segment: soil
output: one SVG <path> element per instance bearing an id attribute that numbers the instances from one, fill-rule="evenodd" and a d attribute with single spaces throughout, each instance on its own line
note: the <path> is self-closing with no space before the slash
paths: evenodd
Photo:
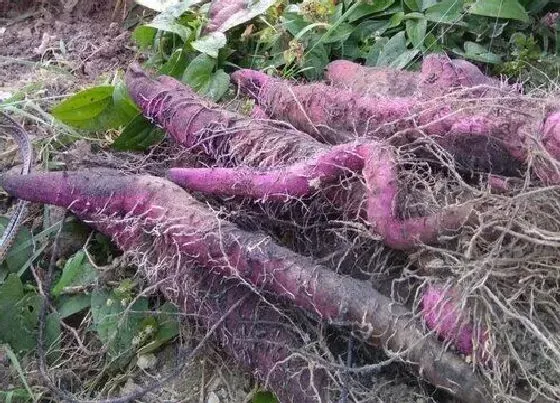
<path id="1" fill-rule="evenodd" d="M 0 71 L 0 87 L 11 89 L 20 87 L 25 83 L 37 79 L 37 74 L 45 74 L 41 70 L 51 71 L 67 76 L 68 85 L 96 81 L 103 73 L 110 73 L 125 66 L 135 56 L 130 41 L 130 32 L 124 29 L 122 22 L 112 16 L 120 13 L 114 11 L 114 2 L 89 2 L 81 1 L 72 9 L 51 4 L 42 4 L 17 12 L 12 10 L 0 18 L 0 63 L 2 67 Z"/>

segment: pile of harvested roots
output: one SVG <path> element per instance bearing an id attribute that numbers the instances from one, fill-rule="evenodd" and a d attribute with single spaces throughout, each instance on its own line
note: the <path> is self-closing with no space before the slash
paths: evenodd
<path id="1" fill-rule="evenodd" d="M 398 365 L 445 393 L 432 395 L 440 400 L 450 396 L 465 402 L 560 399 L 560 297 L 558 279 L 560 235 L 560 105 L 555 99 L 526 95 L 520 88 L 484 76 L 475 65 L 436 54 L 425 56 L 420 73 L 367 68 L 344 60 L 330 63 L 325 74 L 326 83 L 294 84 L 251 70 L 238 70 L 231 75 L 240 92 L 257 103 L 249 118 L 203 99 L 182 83 L 168 77 L 152 78 L 137 65 L 130 66 L 125 76 L 129 92 L 146 117 L 165 129 L 173 141 L 195 157 L 191 166 L 166 166 L 167 178 L 105 170 L 43 173 L 4 177 L 1 184 L 8 193 L 25 200 L 62 206 L 112 239 L 138 265 L 143 275 L 186 313 L 195 314 L 207 328 L 214 328 L 216 340 L 229 355 L 273 390 L 281 402 L 328 402 L 347 396 L 356 401 L 372 401 L 367 379 L 384 364 Z M 354 358 L 345 363 L 335 357 L 343 338 L 355 338 Z M 373 363 L 365 350 L 383 350 L 385 361 Z"/>

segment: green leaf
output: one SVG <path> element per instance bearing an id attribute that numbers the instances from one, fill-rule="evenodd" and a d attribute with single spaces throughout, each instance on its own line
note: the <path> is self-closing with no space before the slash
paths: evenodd
<path id="1" fill-rule="evenodd" d="M 363 3 L 354 8 L 352 12 L 347 15 L 347 20 L 351 23 L 365 16 L 377 13 L 386 9 L 394 3 L 395 3 L 395 0 L 376 0 L 369 3 Z"/>
<path id="2" fill-rule="evenodd" d="M 436 0 L 417 0 L 417 2 L 421 3 L 420 11 L 424 11 L 428 8 L 436 4 L 437 4 L 438 1 Z"/>
<path id="3" fill-rule="evenodd" d="M 379 67 L 388 67 L 396 69 L 403 69 L 408 63 L 414 59 L 419 50 L 408 50 L 406 46 L 405 32 L 401 31 L 392 37 L 385 45 L 379 55 L 376 65 Z"/>
<path id="4" fill-rule="evenodd" d="M 34 396 L 30 395 L 29 392 L 21 388 L 5 391 L 0 390 L 0 401 L 7 403 L 33 402 L 35 400 Z"/>
<path id="5" fill-rule="evenodd" d="M 65 318 L 74 314 L 78 313 L 86 308 L 90 307 L 91 301 L 91 296 L 87 294 L 77 294 L 75 295 L 62 295 L 56 299 L 56 304 L 58 313 L 60 314 L 61 318 Z"/>
<path id="6" fill-rule="evenodd" d="M 227 39 L 225 35 L 221 32 L 213 32 L 207 35 L 206 35 L 195 41 L 191 44 L 194 49 L 206 54 L 217 59 L 219 50 L 223 48 L 227 44 Z"/>
<path id="7" fill-rule="evenodd" d="M 143 328 L 142 323 L 146 316 L 146 312 L 148 309 L 148 300 L 145 298 L 140 298 L 125 312 L 125 310 L 128 306 L 128 301 L 117 296 L 114 291 L 94 291 L 91 296 L 91 309 L 93 324 L 93 329 L 97 334 L 101 342 L 107 346 L 107 351 L 113 362 L 117 367 L 122 368 L 128 363 L 135 353 L 138 346 L 137 339 Z"/>
<path id="8" fill-rule="evenodd" d="M 269 391 L 257 391 L 254 396 L 252 400 L 252 403 L 278 403 L 277 399 L 273 393 Z"/>
<path id="9" fill-rule="evenodd" d="M 25 373 L 16 355 L 9 345 L 1 346 L 4 351 L 6 355 L 10 360 L 12 365 L 15 369 L 20 379 L 23 384 L 28 395 L 28 397 L 33 397 L 33 401 L 35 398 L 33 392 L 29 386 L 26 378 Z"/>
<path id="10" fill-rule="evenodd" d="M 371 47 L 367 55 L 365 64 L 368 66 L 376 66 L 380 55 L 383 49 L 387 43 L 389 39 L 385 37 L 382 37 L 374 43 Z"/>
<path id="11" fill-rule="evenodd" d="M 128 89 L 123 81 L 119 81 L 115 86 L 113 94 L 113 104 L 109 114 L 114 122 L 113 128 L 126 124 L 137 115 L 140 111 L 128 93 Z"/>
<path id="12" fill-rule="evenodd" d="M 165 133 L 160 129 L 152 125 L 145 117 L 140 114 L 132 119 L 112 145 L 113 148 L 120 151 L 144 151 L 153 145 L 158 143 L 165 137 Z"/>
<path id="13" fill-rule="evenodd" d="M 420 19 L 414 19 L 406 21 L 406 33 L 408 38 L 412 44 L 416 49 L 421 49 L 426 35 L 427 27 L 427 20 L 422 18 Z"/>
<path id="14" fill-rule="evenodd" d="M 156 16 L 151 23 L 145 25 L 162 31 L 169 32 L 173 33 L 179 36 L 183 41 L 187 41 L 192 32 L 190 28 L 181 24 L 176 21 L 176 17 L 170 13 L 163 13 Z"/>
<path id="15" fill-rule="evenodd" d="M 59 280 L 52 290 L 52 295 L 55 297 L 59 296 L 65 287 L 74 286 L 85 286 L 94 284 L 98 277 L 98 274 L 94 266 L 88 261 L 85 251 L 81 250 L 69 258 L 65 265 L 61 276 Z"/>
<path id="16" fill-rule="evenodd" d="M 38 314 L 41 302 L 41 298 L 37 294 L 31 293 L 24 294 L 23 285 L 19 277 L 14 274 L 10 274 L 7 278 L 3 285 L 0 286 L 0 343 L 8 343 L 16 353 L 27 352 L 35 348 L 36 344 L 36 328 L 38 321 Z"/>
<path id="17" fill-rule="evenodd" d="M 404 2 L 408 8 L 412 11 L 421 11 L 422 4 L 422 0 L 404 0 Z"/>
<path id="18" fill-rule="evenodd" d="M 132 37 L 141 49 L 149 48 L 154 42 L 155 36 L 157 32 L 156 28 L 143 25 L 139 25 L 141 26 L 136 27 L 133 32 Z"/>
<path id="19" fill-rule="evenodd" d="M 118 128 L 126 124 L 138 113 L 138 109 L 129 96 L 123 83 L 119 82 L 114 86 L 108 86 L 94 87 L 80 92 L 62 102 L 52 110 L 52 114 L 61 121 L 73 127 L 83 129 L 95 131 L 97 130 L 101 131 L 113 128 Z"/>
<path id="20" fill-rule="evenodd" d="M 405 16 L 404 12 L 400 12 L 393 14 L 389 19 L 389 24 L 388 28 L 393 28 L 399 26 L 405 18 Z"/>
<path id="21" fill-rule="evenodd" d="M 207 86 L 202 91 L 203 94 L 208 97 L 214 101 L 218 101 L 225 94 L 229 87 L 230 80 L 229 75 L 220 69 L 218 70 L 211 76 Z"/>
<path id="22" fill-rule="evenodd" d="M 216 62 L 213 58 L 205 54 L 200 54 L 190 62 L 183 76 L 182 80 L 188 84 L 197 91 L 207 86 L 214 69 Z"/>
<path id="23" fill-rule="evenodd" d="M 59 313 L 54 312 L 46 315 L 45 326 L 45 348 L 47 353 L 46 357 L 49 362 L 52 362 L 60 357 L 61 353 L 61 317 Z"/>
<path id="24" fill-rule="evenodd" d="M 424 15 L 425 15 L 426 20 L 438 23 L 453 24 L 461 20 L 463 11 L 463 0 L 445 0 L 426 8 Z"/>
<path id="25" fill-rule="evenodd" d="M 316 44 L 310 51 L 305 53 L 304 57 L 303 66 L 302 66 L 304 70 L 303 73 L 307 79 L 311 80 L 315 80 L 321 77 L 323 74 L 325 66 L 329 63 L 329 58 L 327 52 L 325 48 L 322 44 Z"/>
<path id="26" fill-rule="evenodd" d="M 352 24 L 343 23 L 339 25 L 333 30 L 328 32 L 328 33 L 323 40 L 323 43 L 329 43 L 342 42 L 348 40 L 355 28 Z"/>
<path id="27" fill-rule="evenodd" d="M 100 115 L 111 103 L 114 87 L 112 86 L 100 86 L 87 89 L 79 92 L 64 101 L 51 110 L 52 115 L 63 122 L 75 127 L 80 127 Z"/>
<path id="28" fill-rule="evenodd" d="M 179 335 L 180 328 L 180 324 L 178 320 L 177 310 L 176 306 L 166 301 L 156 312 L 155 317 L 157 325 L 157 330 L 152 341 L 141 348 L 138 352 L 140 354 L 145 354 L 153 352 Z"/>
<path id="29" fill-rule="evenodd" d="M 289 12 L 285 12 L 283 16 L 284 23 L 283 24 L 283 28 L 294 37 L 300 33 L 308 24 L 303 17 L 299 14 Z"/>
<path id="30" fill-rule="evenodd" d="M 477 0 L 474 4 L 468 8 L 468 12 L 471 14 L 484 16 L 519 20 L 526 23 L 530 21 L 528 13 L 522 5 L 516 0 Z"/>
<path id="31" fill-rule="evenodd" d="M 7 253 L 5 260 L 0 265 L 0 270 L 9 273 L 17 273 L 31 257 L 33 253 L 33 240 L 31 232 L 26 227 L 20 227 L 16 235 L 13 243 Z M 9 219 L 0 216 L 0 234 L 2 234 L 8 223 Z"/>
<path id="32" fill-rule="evenodd" d="M 491 52 L 485 47 L 481 45 L 474 42 L 466 41 L 464 44 L 464 50 L 466 50 L 462 54 L 465 58 L 477 61 L 486 63 L 497 64 L 501 62 L 501 57 L 495 53 Z"/>
<path id="33" fill-rule="evenodd" d="M 159 70 L 161 74 L 173 77 L 177 79 L 181 78 L 188 64 L 188 61 L 186 55 L 186 51 L 183 49 L 176 49 L 172 54 L 170 58 L 163 64 Z"/>

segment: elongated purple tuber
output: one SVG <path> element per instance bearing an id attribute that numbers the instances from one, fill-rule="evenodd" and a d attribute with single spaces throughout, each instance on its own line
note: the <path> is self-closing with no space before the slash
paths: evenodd
<path id="1" fill-rule="evenodd" d="M 323 189 L 325 185 L 335 182 L 344 176 L 353 174 L 361 171 L 363 167 L 363 159 L 359 153 L 359 145 L 349 144 L 335 147 L 313 159 L 285 167 L 262 169 L 244 167 L 230 168 L 171 168 L 167 176 L 174 182 L 191 191 L 198 191 L 218 195 L 235 195 L 261 199 L 284 200 L 310 195 Z"/>
<path id="2" fill-rule="evenodd" d="M 465 313 L 460 303 L 460 296 L 457 290 L 451 289 L 445 289 L 441 287 L 432 285 L 428 287 L 423 296 L 422 303 L 422 310 L 427 326 L 444 339 L 453 343 L 459 351 L 465 354 L 473 354 L 474 350 L 473 343 L 475 339 L 475 334 L 473 326 L 469 318 Z M 487 348 L 487 344 L 489 337 L 487 331 L 481 331 L 476 342 L 476 354 L 478 358 L 485 361 L 489 358 Z"/>
<path id="3" fill-rule="evenodd" d="M 464 60 L 451 60 L 446 55 L 434 53 L 424 57 L 421 72 L 403 71 L 385 68 L 366 67 L 356 63 L 344 60 L 333 61 L 327 65 L 325 76 L 326 81 L 336 87 L 347 89 L 366 95 L 380 97 L 413 97 L 423 99 L 438 97 L 456 89 L 483 86 L 497 88 L 501 86 L 499 81 L 487 77 L 473 64 Z M 477 90 L 476 95 L 481 96 L 488 94 L 488 89 Z"/>
<path id="4" fill-rule="evenodd" d="M 199 267 L 210 273 L 239 279 L 256 288 L 267 292 L 332 323 L 353 323 L 357 331 L 362 329 L 367 340 L 382 344 L 392 351 L 402 353 L 406 361 L 416 363 L 420 374 L 434 384 L 452 391 L 459 399 L 468 402 L 485 401 L 483 382 L 471 371 L 466 363 L 451 353 L 441 352 L 441 346 L 434 338 L 424 337 L 420 324 L 414 321 L 406 308 L 381 295 L 367 283 L 337 274 L 305 258 L 277 245 L 265 234 L 242 231 L 231 223 L 221 220 L 177 186 L 160 178 L 148 176 L 124 176 L 114 171 L 101 173 L 49 173 L 3 177 L 1 184 L 9 194 L 30 201 L 54 204 L 68 208 L 78 216 L 112 237 L 119 247 L 126 250 L 136 250 L 139 243 L 150 251 L 139 260 L 153 256 L 163 263 L 153 273 L 148 270 L 147 275 L 151 282 L 171 279 L 172 285 L 169 292 L 173 295 L 173 277 L 184 270 Z M 243 361 L 255 370 L 271 363 L 242 351 L 250 356 Z M 276 384 L 275 391 L 290 394 L 294 390 L 281 390 L 281 385 Z M 288 377 L 284 379 L 277 378 L 279 383 L 289 381 Z"/>

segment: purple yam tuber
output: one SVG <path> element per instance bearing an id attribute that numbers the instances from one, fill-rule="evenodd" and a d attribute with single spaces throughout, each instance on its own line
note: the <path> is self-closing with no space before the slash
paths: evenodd
<path id="1" fill-rule="evenodd" d="M 365 217 L 375 233 L 379 234 L 387 245 L 396 249 L 408 249 L 423 243 L 435 242 L 440 235 L 448 231 L 456 231 L 466 222 L 473 208 L 470 204 L 459 205 L 424 217 L 404 219 L 398 218 L 396 202 L 398 190 L 397 170 L 398 166 L 390 149 L 376 143 L 365 144 L 351 144 L 334 147 L 331 151 L 314 159 L 292 166 L 263 170 L 247 168 L 172 168 L 168 175 L 170 179 L 191 191 L 198 191 L 222 196 L 239 195 L 248 197 L 280 200 L 311 195 L 339 177 L 352 172 L 361 171 L 366 183 L 362 188 L 366 198 Z M 330 194 L 331 189 L 327 188 L 324 193 L 334 201 L 337 193 Z"/>
<path id="2" fill-rule="evenodd" d="M 308 136 L 287 126 L 279 126 L 272 121 L 249 119 L 224 110 L 211 103 L 202 101 L 194 92 L 175 80 L 164 76 L 154 81 L 134 65 L 127 73 L 126 78 L 130 93 L 142 109 L 145 115 L 164 127 L 178 142 L 214 159 L 220 165 L 227 167 L 240 167 L 233 169 L 175 169 L 169 174 L 173 179 L 190 190 L 202 191 L 222 195 L 241 195 L 259 198 L 264 197 L 279 198 L 303 196 L 318 190 L 322 181 L 327 184 L 342 174 L 354 172 L 359 173 L 362 167 L 362 151 L 352 151 L 352 145 L 331 149 Z M 370 208 L 373 217 L 386 221 L 380 222 L 368 220 L 389 246 L 401 249 L 435 241 L 440 230 L 456 228 L 465 221 L 471 209 L 459 207 L 456 214 L 447 216 L 443 220 L 437 215 L 411 221 L 396 219 L 394 201 L 382 204 L 387 211 Z M 340 191 L 331 191 L 325 194 L 332 200 L 349 199 L 359 201 L 352 204 L 358 206 L 366 196 L 373 207 L 379 195 L 396 198 L 397 181 L 396 176 L 397 164 L 389 151 L 383 154 L 384 161 L 372 161 L 372 165 L 388 162 L 393 168 L 389 171 L 385 170 L 383 178 L 377 181 L 370 180 L 371 188 L 358 192 L 354 186 L 350 197 L 341 197 Z M 359 148 L 378 148 L 380 144 L 372 141 L 369 145 L 360 145 Z M 365 216 L 358 210 L 353 216 Z M 291 176 L 286 176 L 289 169 Z"/>
<path id="3" fill-rule="evenodd" d="M 452 60 L 443 54 L 429 54 L 424 58 L 421 71 L 417 72 L 403 71 L 385 68 L 366 67 L 359 64 L 344 60 L 332 61 L 326 68 L 325 77 L 326 81 L 336 87 L 347 89 L 363 94 L 376 97 L 412 97 L 424 99 L 438 97 L 456 89 L 483 86 L 496 88 L 500 87 L 500 82 L 487 77 L 473 64 L 464 60 Z M 479 97 L 489 91 L 480 89 L 478 93 Z"/>
<path id="4" fill-rule="evenodd" d="M 283 200 L 311 195 L 321 189 L 327 184 L 335 182 L 345 175 L 360 172 L 363 167 L 363 159 L 359 152 L 359 145 L 349 144 L 334 147 L 313 159 L 292 165 L 275 168 L 264 169 L 241 167 L 233 169 L 229 168 L 171 168 L 167 176 L 174 182 L 177 183 L 191 191 L 196 191 L 225 196 L 235 195 L 260 199 Z"/>
<path id="5" fill-rule="evenodd" d="M 441 287 L 432 285 L 427 288 L 422 297 L 422 310 L 424 318 L 428 327 L 433 330 L 441 337 L 448 341 L 452 342 L 460 352 L 469 355 L 475 353 L 480 361 L 487 361 L 489 357 L 487 349 L 487 345 L 489 337 L 488 332 L 484 330 L 478 334 L 478 339 L 476 342 L 476 349 L 472 346 L 475 339 L 475 333 L 473 325 L 465 314 L 460 302 L 460 296 L 457 290 L 453 289 L 445 289 Z"/>
<path id="6" fill-rule="evenodd" d="M 440 134 L 450 127 L 450 123 L 438 119 L 446 109 L 441 107 L 435 110 L 419 110 L 418 100 L 411 98 L 375 98 L 364 96 L 352 91 L 338 89 L 319 83 L 300 85 L 292 85 L 286 81 L 274 78 L 256 70 L 242 69 L 232 73 L 231 78 L 243 92 L 255 99 L 268 115 L 276 119 L 288 121 L 298 129 L 304 131 L 322 142 L 337 144 L 347 142 L 356 137 L 367 136 L 381 138 L 389 137 L 400 129 L 422 125 L 429 134 Z"/>
<path id="7" fill-rule="evenodd" d="M 248 165 L 246 166 L 275 166 L 297 162 L 327 149 L 324 145 L 317 142 L 307 135 L 283 123 L 266 120 L 255 120 L 220 108 L 212 102 L 206 101 L 180 82 L 169 77 L 151 78 L 134 63 L 127 69 L 126 82 L 130 95 L 142 110 L 145 116 L 155 121 L 161 126 L 179 143 L 213 159 L 217 165 L 226 166 Z"/>
<path id="8" fill-rule="evenodd" d="M 245 232 L 228 222 L 221 220 L 177 186 L 160 178 L 148 176 L 125 176 L 114 171 L 98 173 L 38 173 L 22 176 L 4 176 L 1 184 L 8 193 L 24 200 L 58 205 L 69 209 L 82 219 L 93 224 L 113 239 L 121 249 L 134 251 L 141 245 L 147 249 L 139 260 L 148 260 L 151 255 L 161 264 L 146 273 L 152 283 L 171 278 L 167 285 L 173 297 L 175 287 L 180 286 L 172 279 L 183 271 L 199 267 L 211 274 L 234 278 L 314 314 L 320 319 L 334 323 L 353 324 L 366 340 L 383 346 L 394 352 L 399 352 L 407 362 L 414 363 L 422 377 L 436 385 L 447 389 L 467 403 L 486 400 L 484 384 L 466 363 L 452 353 L 441 351 L 441 346 L 434 338 L 424 336 L 420 324 L 413 320 L 408 309 L 381 295 L 367 283 L 337 274 L 275 244 L 266 234 Z M 262 356 L 245 360 L 255 371 L 257 366 L 265 364 Z M 250 347 L 242 342 L 238 347 Z M 243 351 L 240 356 L 251 353 Z"/>

